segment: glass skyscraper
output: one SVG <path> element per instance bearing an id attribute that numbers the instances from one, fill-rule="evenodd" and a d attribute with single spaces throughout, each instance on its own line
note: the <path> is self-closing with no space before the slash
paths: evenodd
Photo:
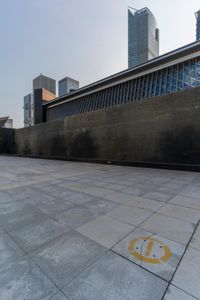
<path id="1" fill-rule="evenodd" d="M 157 27 L 156 19 L 152 13 L 148 8 L 144 8 L 140 10 L 137 10 L 133 13 L 131 9 L 128 10 L 128 68 L 134 67 L 158 56 L 159 56 L 159 30 Z"/>
<path id="2" fill-rule="evenodd" d="M 196 38 L 198 40 L 200 40 L 200 10 L 197 12 L 196 12 L 195 16 L 196 14 L 197 23 Z"/>

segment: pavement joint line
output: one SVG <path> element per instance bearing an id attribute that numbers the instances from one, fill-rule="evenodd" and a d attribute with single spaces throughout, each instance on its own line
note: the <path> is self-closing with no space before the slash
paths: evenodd
<path id="1" fill-rule="evenodd" d="M 111 250 L 105 247 L 106 251 L 96 257 L 97 258 L 86 267 L 85 268 L 83 267 L 78 274 L 77 274 L 66 284 L 60 288 L 49 276 L 32 258 L 30 254 L 31 254 L 36 251 L 40 249 L 40 248 L 44 246 L 45 245 L 42 245 L 38 248 L 33 251 L 28 253 L 28 252 L 23 249 L 22 246 L 17 243 L 10 234 L 10 233 L 3 228 L 3 229 L 5 232 L 12 240 L 23 252 L 30 260 L 33 264 L 37 266 L 44 275 L 54 284 L 57 289 L 63 293 L 62 289 L 70 283 L 83 272 L 98 261 L 100 258 L 108 252 Z M 57 239 L 61 237 L 61 236 L 58 237 L 46 243 L 47 244 L 51 242 L 51 241 L 55 241 Z M 69 232 L 65 232 L 67 233 L 62 234 L 63 237 L 65 235 Z M 72 230 L 70 231 L 74 231 L 76 230 Z M 70 297 L 68 296 L 67 296 L 68 298 Z"/>
<path id="2" fill-rule="evenodd" d="M 198 300 L 200 299 L 195 296 L 191 294 L 179 287 L 174 284 L 171 283 L 170 286 L 172 286 L 180 290 L 190 296 L 197 300 Z"/>
<path id="3" fill-rule="evenodd" d="M 157 213 L 158 209 L 155 211 L 154 210 L 150 216 L 149 216 L 144 220 L 136 226 L 133 225 L 128 223 L 122 222 L 123 223 L 128 224 L 126 225 L 130 225 L 134 227 L 134 229 L 125 235 L 113 245 L 110 249 L 112 249 L 118 244 L 132 233 L 137 229 L 140 229 L 140 226 L 155 214 Z M 162 207 L 166 206 L 165 205 L 164 203 Z M 153 233 L 151 234 L 155 234 L 157 233 Z"/>
<path id="4" fill-rule="evenodd" d="M 170 281 L 169 282 L 168 286 L 167 287 L 161 300 L 164 300 L 164 298 L 169 287 L 171 285 L 175 275 L 178 269 L 178 268 L 182 261 L 184 256 L 185 256 L 187 250 L 190 244 L 197 229 L 200 223 L 200 220 L 196 225 L 194 230 L 186 246 L 180 259 L 177 265 Z"/>
<path id="5" fill-rule="evenodd" d="M 106 251 L 99 255 L 97 257 L 95 260 L 85 267 L 84 267 L 71 279 L 65 284 L 60 288 L 58 289 L 61 290 L 63 292 L 62 288 L 63 290 L 66 287 L 74 280 L 82 273 L 88 269 L 93 265 L 97 263 L 103 256 L 109 252 L 110 252 L 110 249 L 109 249 L 105 247 L 103 247 L 107 250 Z M 69 297 L 68 295 L 67 297 Z"/>
<path id="6" fill-rule="evenodd" d="M 48 278 L 57 289 L 59 289 L 59 288 L 55 282 L 46 274 L 47 273 L 43 271 L 37 263 L 33 260 L 29 254 L 30 253 L 28 253 L 18 244 L 16 242 L 9 233 L 10 232 L 7 232 L 4 228 L 4 230 L 6 233 L 12 240 L 21 250 L 24 254 L 24 258 L 26 258 L 26 256 L 28 257 L 32 264 L 33 263 L 36 267 L 40 268 L 39 269 L 42 273 L 44 275 Z"/>

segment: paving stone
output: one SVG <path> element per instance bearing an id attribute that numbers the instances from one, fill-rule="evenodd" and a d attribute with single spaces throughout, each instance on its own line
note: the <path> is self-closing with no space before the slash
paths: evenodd
<path id="1" fill-rule="evenodd" d="M 152 211 L 146 209 L 142 209 L 134 207 L 125 206 L 121 206 L 115 209 L 106 214 L 109 216 L 118 220 L 122 222 L 136 226 L 143 222 L 149 217 L 152 215 Z"/>
<path id="2" fill-rule="evenodd" d="M 0 191 L 0 204 L 10 202 L 15 201 L 15 198 L 10 195 L 5 191 Z"/>
<path id="3" fill-rule="evenodd" d="M 63 199 L 57 198 L 52 197 L 48 199 L 38 197 L 37 200 L 35 198 L 33 202 L 29 204 L 37 208 L 44 213 L 50 215 L 50 216 L 54 216 L 57 213 L 62 212 L 74 206 L 70 203 Z M 28 199 L 27 198 L 26 203 L 30 203 L 30 199 Z"/>
<path id="4" fill-rule="evenodd" d="M 55 294 L 57 290 L 54 284 L 41 272 L 39 268 L 34 265 L 29 259 L 21 259 L 11 262 L 11 261 L 4 265 L 0 269 L 0 300 L 17 299 L 24 299 L 35 300 L 42 299 L 46 300 L 50 298 L 54 294 Z"/>
<path id="5" fill-rule="evenodd" d="M 95 199 L 97 197 L 84 193 L 83 193 L 72 191 L 70 196 L 67 199 L 70 203 L 78 205 L 76 204 L 84 204 Z"/>
<path id="6" fill-rule="evenodd" d="M 153 233 L 158 234 L 170 240 L 186 245 L 191 237 L 195 229 L 195 225 L 191 223 L 186 222 L 172 218 L 164 216 L 165 215 L 154 214 L 146 221 L 140 226 L 142 228 Z"/>
<path id="7" fill-rule="evenodd" d="M 193 198 L 179 195 L 175 197 L 168 202 L 171 204 L 176 204 L 181 206 L 195 209 L 200 210 L 200 198 Z"/>
<path id="8" fill-rule="evenodd" d="M 200 261 L 200 251 L 189 247 L 188 248 L 184 256 L 172 282 L 174 285 L 180 288 L 196 298 L 200 299 L 200 267 L 199 269 Z"/>
<path id="9" fill-rule="evenodd" d="M 110 248 L 114 245 L 127 234 L 134 229 L 134 227 L 118 221 L 106 216 L 101 216 L 88 223 L 76 229 L 78 231 L 89 238 L 104 246 L 108 248 Z"/>
<path id="10" fill-rule="evenodd" d="M 68 300 L 70 299 L 66 297 L 63 293 L 59 292 L 56 294 L 56 295 L 49 299 L 50 300 Z"/>
<path id="11" fill-rule="evenodd" d="M 200 219 L 200 211 L 199 211 L 189 208 L 182 207 L 170 204 L 167 204 L 159 210 L 158 213 L 166 216 L 173 217 L 173 218 L 197 224 Z"/>
<path id="12" fill-rule="evenodd" d="M 16 198 L 14 199 L 21 200 L 22 200 L 26 198 L 39 196 L 41 192 L 40 191 L 40 190 L 27 186 L 19 186 L 21 187 L 12 188 L 7 190 L 7 192 L 12 196 Z"/>
<path id="13" fill-rule="evenodd" d="M 93 200 L 84 204 L 84 208 L 85 207 L 91 210 L 94 215 L 98 216 L 102 214 L 104 214 L 110 211 L 119 206 L 120 205 L 116 203 L 111 201 L 100 199 L 97 199 Z"/>
<path id="14" fill-rule="evenodd" d="M 56 238 L 69 231 L 70 229 L 65 226 L 61 223 L 50 219 L 46 219 L 46 220 L 40 222 L 36 222 L 18 229 L 10 232 L 10 234 L 17 243 L 27 252 L 33 251 L 34 250 L 46 243 Z"/>
<path id="15" fill-rule="evenodd" d="M 195 298 L 181 290 L 172 285 L 170 285 L 163 300 L 194 300 L 197 298 Z"/>
<path id="16" fill-rule="evenodd" d="M 76 206 L 71 208 L 64 212 L 57 214 L 54 216 L 55 218 L 56 219 L 64 224 L 70 228 L 72 228 L 74 229 L 88 222 L 96 217 L 96 213 L 92 212 L 90 209 L 80 205 L 78 207 L 78 205 Z"/>
<path id="17" fill-rule="evenodd" d="M 14 202 L 9 202 L 11 203 L 1 204 L 0 207 L 0 225 L 5 229 L 8 231 L 19 228 L 32 223 L 36 221 L 38 221 L 38 222 L 48 217 L 44 214 L 35 208 L 29 206 L 22 203 Z"/>
<path id="18" fill-rule="evenodd" d="M 130 206 L 139 207 L 137 208 L 147 209 L 152 211 L 156 211 L 164 205 L 164 203 L 162 202 L 149 199 L 147 199 L 140 197 L 134 197 L 130 200 L 127 200 L 125 204 L 125 205 Z"/>
<path id="19" fill-rule="evenodd" d="M 162 278 L 168 281 L 170 281 L 182 256 L 185 249 L 185 246 L 171 241 L 164 238 L 141 229 L 137 229 L 132 232 L 124 239 L 117 244 L 112 250 L 148 270 Z"/>
<path id="20" fill-rule="evenodd" d="M 88 269 L 83 272 L 64 289 L 64 291 L 71 300 L 110 300 L 123 300 L 121 299 L 131 300 L 135 299 L 140 300 L 147 300 L 152 299 L 157 300 L 161 299 L 167 286 L 167 282 L 164 281 L 128 261 L 113 253 L 109 252 Z"/>
<path id="21" fill-rule="evenodd" d="M 25 254 L 10 237 L 6 233 L 2 232 L 1 231 L 0 238 L 0 269 L 4 266 L 2 265 L 7 265 L 7 264 L 15 261 L 20 258 L 23 258 Z"/>
<path id="22" fill-rule="evenodd" d="M 192 239 L 190 243 L 190 246 L 199 250 L 200 250 L 200 226 L 199 224 Z"/>
<path id="23" fill-rule="evenodd" d="M 171 193 L 166 193 L 157 191 L 154 191 L 147 193 L 143 195 L 145 199 L 146 198 L 150 198 L 150 199 L 159 201 L 166 202 L 170 200 L 173 196 Z"/>
<path id="24" fill-rule="evenodd" d="M 87 238 L 77 232 L 71 231 L 59 238 L 45 245 L 39 249 L 31 253 L 31 256 L 33 259 L 48 276 L 61 288 L 67 283 L 71 280 L 82 270 L 88 266 L 93 262 L 101 255 L 106 251 L 106 248 Z"/>

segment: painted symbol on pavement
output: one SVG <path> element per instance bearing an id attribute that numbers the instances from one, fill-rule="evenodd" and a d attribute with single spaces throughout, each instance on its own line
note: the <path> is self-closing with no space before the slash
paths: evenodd
<path id="1" fill-rule="evenodd" d="M 138 260 L 146 263 L 155 264 L 159 264 L 167 262 L 170 258 L 171 258 L 172 254 L 168 246 L 162 242 L 156 239 L 149 237 L 140 237 L 135 239 L 134 239 L 129 242 L 128 249 L 132 256 Z"/>

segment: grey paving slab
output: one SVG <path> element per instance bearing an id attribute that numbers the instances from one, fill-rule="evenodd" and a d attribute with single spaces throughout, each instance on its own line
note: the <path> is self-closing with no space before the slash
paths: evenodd
<path id="1" fill-rule="evenodd" d="M 185 246 L 171 241 L 160 236 L 151 233 L 141 229 L 137 229 L 132 232 L 124 239 L 117 244 L 112 250 L 117 253 L 125 257 L 146 269 L 157 275 L 165 280 L 170 281 L 182 256 L 185 249 Z"/>
<path id="2" fill-rule="evenodd" d="M 169 203 L 174 204 L 176 204 L 181 206 L 190 208 L 198 210 L 200 210 L 200 198 L 196 197 L 198 198 L 193 198 L 185 196 L 179 195 L 175 197 L 169 201 Z"/>
<path id="3" fill-rule="evenodd" d="M 140 300 L 147 300 L 152 299 L 157 300 L 161 300 L 162 297 L 167 286 L 166 282 L 153 275 L 128 261 L 113 253 L 109 252 L 88 269 L 83 272 L 64 289 L 64 292 L 68 295 L 71 300 L 110 300 L 123 300 L 121 299 L 131 300 L 135 299 Z"/>
<path id="4" fill-rule="evenodd" d="M 47 244 L 36 251 L 31 253 L 31 256 L 33 259 L 41 268 L 59 287 L 63 286 L 71 280 L 82 270 L 88 266 L 93 262 L 101 255 L 106 251 L 106 248 L 87 238 L 77 232 L 71 231 L 65 235 Z"/>
<path id="5" fill-rule="evenodd" d="M 4 266 L 2 265 L 7 265 L 7 264 L 15 261 L 19 259 L 20 257 L 21 259 L 23 258 L 25 254 L 17 245 L 8 235 L 8 234 L 1 232 L 0 237 L 0 269 Z"/>
<path id="6" fill-rule="evenodd" d="M 80 205 L 78 207 L 78 205 L 76 206 L 71 208 L 66 211 L 63 212 L 55 215 L 54 218 L 69 227 L 74 229 L 88 222 L 96 217 L 96 213 L 92 212 L 90 209 Z"/>
<path id="7" fill-rule="evenodd" d="M 144 209 L 147 209 L 152 211 L 156 211 L 164 205 L 164 203 L 162 202 L 153 200 L 140 197 L 134 197 L 130 200 L 127 200 L 124 205 L 136 207 Z"/>
<path id="8" fill-rule="evenodd" d="M 32 206 L 39 209 L 39 210 L 48 215 L 53 216 L 57 213 L 62 212 L 74 206 L 72 204 L 64 199 L 56 198 L 52 197 L 48 199 L 46 199 L 43 197 L 38 197 L 36 200 L 34 197 L 33 202 L 30 203 L 31 207 Z M 27 199 L 25 203 L 29 203 L 31 199 Z"/>
<path id="9" fill-rule="evenodd" d="M 176 287 L 172 285 L 170 285 L 163 300 L 193 300 L 197 299 L 195 298 L 181 290 Z"/>
<path id="10" fill-rule="evenodd" d="M 170 204 L 167 204 L 159 210 L 158 213 L 161 214 L 177 219 L 197 224 L 200 219 L 200 211 L 193 209 Z"/>
<path id="11" fill-rule="evenodd" d="M 96 197 L 93 196 L 88 194 L 79 192 L 71 191 L 71 194 L 68 198 L 67 196 L 67 201 L 68 201 L 73 204 L 84 204 L 95 199 Z"/>
<path id="12" fill-rule="evenodd" d="M 53 219 L 45 219 L 44 221 L 36 222 L 35 222 L 31 224 L 20 228 L 16 230 L 11 231 L 10 234 L 15 241 L 27 252 L 30 252 L 38 248 L 44 244 L 62 235 L 70 230 L 69 228 L 68 228 L 60 222 L 52 220 Z"/>
<path id="13" fill-rule="evenodd" d="M 13 188 L 7 190 L 8 193 L 16 199 L 18 200 L 22 200 L 29 197 L 34 197 L 39 196 L 41 192 L 39 191 L 41 190 L 38 190 L 32 187 L 28 186 L 23 186 L 19 187 Z"/>
<path id="14" fill-rule="evenodd" d="M 66 297 L 62 292 L 58 292 L 56 295 L 49 299 L 50 300 L 68 300 L 70 299 Z"/>
<path id="15" fill-rule="evenodd" d="M 143 222 L 149 217 L 152 215 L 152 211 L 151 211 L 147 209 L 142 209 L 135 207 L 124 206 L 120 206 L 107 213 L 107 215 L 118 220 L 122 222 L 136 226 Z"/>
<path id="16" fill-rule="evenodd" d="M 10 195 L 5 191 L 0 191 L 0 204 L 10 202 L 15 201 L 14 197 L 13 197 Z"/>
<path id="17" fill-rule="evenodd" d="M 195 225 L 191 223 L 179 220 L 173 218 L 158 214 L 154 214 L 146 221 L 140 226 L 142 228 L 153 233 L 158 234 L 170 240 L 186 245 L 189 241 L 195 229 Z"/>
<path id="18" fill-rule="evenodd" d="M 147 198 L 154 200 L 165 202 L 169 201 L 173 196 L 174 195 L 170 193 L 166 193 L 158 191 L 153 191 L 148 193 L 147 193 L 143 195 L 146 199 Z"/>
<path id="19" fill-rule="evenodd" d="M 192 239 L 190 243 L 190 246 L 199 250 L 200 250 L 200 226 L 199 224 Z"/>
<path id="20" fill-rule="evenodd" d="M 3 265 L 0 269 L 0 300 L 21 299 L 26 300 L 24 299 L 32 300 L 45 299 L 45 300 L 49 299 L 52 295 L 56 293 L 57 290 L 54 284 L 41 272 L 39 268 L 34 265 L 29 259 L 21 259 L 13 262 L 9 262 Z"/>
<path id="21" fill-rule="evenodd" d="M 84 208 L 85 207 L 91 210 L 94 215 L 98 216 L 102 214 L 104 214 L 110 211 L 119 206 L 120 205 L 116 203 L 111 201 L 100 199 L 98 198 L 84 204 Z"/>
<path id="22" fill-rule="evenodd" d="M 107 216 L 101 216 L 97 218 L 76 229 L 77 231 L 91 239 L 104 246 L 108 248 L 110 248 L 126 235 L 134 229 L 134 227 L 129 225 L 113 219 Z"/>
<path id="23" fill-rule="evenodd" d="M 5 229 L 8 231 L 19 228 L 32 223 L 36 221 L 40 221 L 45 219 L 47 216 L 35 208 L 32 207 L 22 203 L 14 202 L 15 203 L 10 202 L 5 204 L 0 205 L 0 225 Z"/>
<path id="24" fill-rule="evenodd" d="M 200 263 L 200 251 L 189 247 L 188 248 L 181 262 L 172 282 L 174 285 L 180 288 L 196 298 L 200 299 L 200 267 L 199 269 Z"/>

